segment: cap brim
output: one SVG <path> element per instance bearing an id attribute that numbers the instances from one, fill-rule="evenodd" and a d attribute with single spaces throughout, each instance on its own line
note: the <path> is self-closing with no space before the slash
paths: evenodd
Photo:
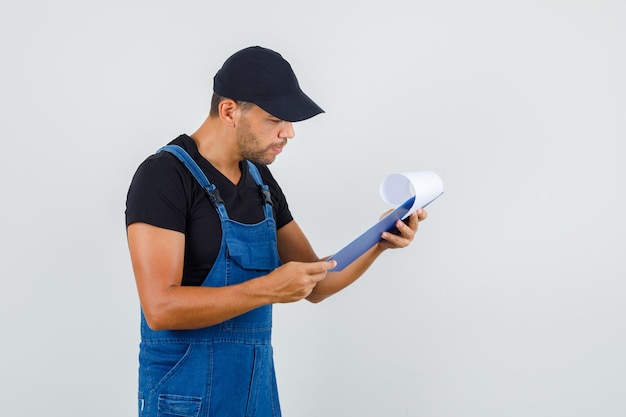
<path id="1" fill-rule="evenodd" d="M 267 101 L 255 101 L 254 103 L 267 112 L 280 119 L 291 122 L 296 122 L 308 119 L 325 111 L 320 107 L 303 92 L 299 91 L 289 96 Z"/>

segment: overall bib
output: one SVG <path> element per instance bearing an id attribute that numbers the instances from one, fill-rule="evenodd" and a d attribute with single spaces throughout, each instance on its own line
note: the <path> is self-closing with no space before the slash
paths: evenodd
<path id="1" fill-rule="evenodd" d="M 202 329 L 155 331 L 149 328 L 142 310 L 141 317 L 141 339 L 139 361 L 139 417 L 209 417 L 280 416 L 271 342 L 272 306 L 268 305 L 253 310 L 222 323 Z M 214 185 L 210 183 L 199 167 L 183 149 L 174 145 L 168 145 L 158 151 L 168 151 L 182 161 L 207 193 L 221 220 L 222 234 L 220 250 L 213 266 L 202 285 L 216 287 L 237 284 L 268 273 L 280 265 L 276 242 L 276 227 L 272 211 L 269 189 L 263 182 L 257 168 L 248 161 L 249 170 L 260 190 L 260 199 L 264 208 L 265 220 L 253 225 L 239 223 L 229 219 L 226 209 Z"/>

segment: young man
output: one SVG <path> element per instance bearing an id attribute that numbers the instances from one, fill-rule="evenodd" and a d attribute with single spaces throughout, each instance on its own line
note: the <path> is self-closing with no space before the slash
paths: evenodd
<path id="1" fill-rule="evenodd" d="M 399 234 L 384 233 L 380 242 L 341 272 L 328 272 L 336 263 L 320 260 L 291 214 L 284 195 L 266 165 L 271 164 L 294 134 L 293 123 L 313 117 L 324 111 L 303 93 L 289 63 L 276 52 L 256 46 L 244 49 L 232 55 L 214 77 L 214 93 L 209 116 L 192 136 L 182 135 L 142 163 L 134 176 L 128 192 L 126 218 L 129 248 L 141 305 L 141 334 L 139 378 L 139 416 L 280 416 L 271 345 L 272 304 L 293 302 L 303 299 L 319 302 L 354 282 L 386 248 L 406 247 L 413 239 L 420 221 L 427 217 L 423 209 L 411 215 L 407 224 L 398 221 Z"/>

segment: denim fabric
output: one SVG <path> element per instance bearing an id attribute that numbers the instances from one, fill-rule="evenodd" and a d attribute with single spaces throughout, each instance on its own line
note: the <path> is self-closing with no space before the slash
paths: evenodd
<path id="1" fill-rule="evenodd" d="M 141 318 L 141 339 L 139 361 L 139 417 L 178 417 L 239 416 L 252 417 L 281 416 L 276 383 L 271 342 L 272 308 L 269 304 L 214 326 L 192 330 L 169 330 L 155 331 L 149 328 L 142 311 Z M 264 203 L 265 218 L 262 222 L 252 225 L 242 224 L 229 219 L 223 203 L 218 203 L 216 208 L 221 217 L 222 237 L 220 251 L 213 267 L 202 285 L 216 287 L 237 284 L 268 273 L 280 265 L 276 242 L 276 228 L 269 202 Z M 199 168 L 180 147 L 174 154 L 189 167 L 198 173 Z M 259 186 L 263 186 L 261 178 L 255 166 L 249 163 L 250 172 Z M 203 179 L 198 179 L 202 186 L 206 189 Z M 172 151 L 169 146 L 161 150 Z"/>

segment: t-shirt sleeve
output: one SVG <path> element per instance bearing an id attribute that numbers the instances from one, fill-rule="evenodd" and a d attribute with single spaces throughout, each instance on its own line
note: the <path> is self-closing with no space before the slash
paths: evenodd
<path id="1" fill-rule="evenodd" d="M 181 172 L 181 167 L 173 157 L 165 152 L 150 156 L 138 168 L 131 182 L 127 196 L 126 207 L 126 226 L 138 222 L 148 223 L 155 226 L 177 231 L 184 233 L 186 225 L 187 200 L 184 195 L 188 187 Z"/>

